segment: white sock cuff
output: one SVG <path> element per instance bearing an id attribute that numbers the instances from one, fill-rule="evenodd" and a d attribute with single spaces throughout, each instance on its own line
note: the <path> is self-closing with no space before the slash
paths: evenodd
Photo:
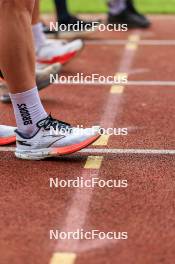
<path id="1" fill-rule="evenodd" d="M 21 93 L 14 93 L 16 94 L 9 93 L 11 99 L 18 99 L 19 97 L 22 98 L 29 96 L 37 92 L 38 91 L 37 87 L 35 87 L 29 90 Z"/>
<path id="2" fill-rule="evenodd" d="M 22 133 L 29 136 L 29 135 L 33 135 L 37 130 L 37 125 L 36 127 L 37 122 L 46 117 L 47 117 L 47 114 L 44 109 L 40 99 L 37 87 L 35 87 L 30 90 L 20 93 L 14 94 L 10 94 L 11 99 L 17 124 L 18 130 Z"/>
<path id="3" fill-rule="evenodd" d="M 46 37 L 44 33 L 43 32 L 42 22 L 41 24 L 40 22 L 34 25 L 32 25 L 32 30 L 34 39 L 35 47 L 36 52 L 40 47 L 41 46 L 45 43 L 46 39 Z"/>
<path id="4" fill-rule="evenodd" d="M 32 29 L 33 33 L 37 32 L 36 33 L 39 31 L 37 30 L 42 31 L 42 23 L 40 22 L 36 24 L 34 24 L 32 25 Z"/>

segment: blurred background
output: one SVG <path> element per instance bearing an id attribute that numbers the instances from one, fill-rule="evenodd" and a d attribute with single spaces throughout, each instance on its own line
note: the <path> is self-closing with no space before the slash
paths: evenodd
<path id="1" fill-rule="evenodd" d="M 175 0 L 135 0 L 135 3 L 139 10 L 144 13 L 155 14 L 174 14 L 175 12 Z M 80 13 L 106 13 L 107 11 L 107 6 L 106 4 L 107 0 L 68 0 L 70 11 L 75 14 Z M 41 0 L 41 11 L 44 13 L 50 13 L 54 11 L 54 5 L 52 0 Z"/>

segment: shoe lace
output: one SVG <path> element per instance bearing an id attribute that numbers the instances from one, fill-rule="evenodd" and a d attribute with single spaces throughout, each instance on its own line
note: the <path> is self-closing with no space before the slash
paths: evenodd
<path id="1" fill-rule="evenodd" d="M 71 125 L 65 122 L 55 119 L 50 115 L 48 117 L 42 120 L 37 123 L 38 128 L 44 128 L 46 130 L 50 130 L 51 127 L 55 129 L 55 130 L 57 129 L 59 130 L 64 129 L 64 131 L 71 131 Z"/>

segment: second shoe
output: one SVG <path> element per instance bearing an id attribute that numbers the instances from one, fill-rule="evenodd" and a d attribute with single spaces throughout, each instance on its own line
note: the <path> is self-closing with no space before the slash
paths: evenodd
<path id="1" fill-rule="evenodd" d="M 84 45 L 83 41 L 79 39 L 69 42 L 65 42 L 58 40 L 48 40 L 36 51 L 37 61 L 39 63 L 46 64 L 46 65 L 55 63 L 59 63 L 64 64 L 68 62 L 72 59 L 83 49 Z"/>

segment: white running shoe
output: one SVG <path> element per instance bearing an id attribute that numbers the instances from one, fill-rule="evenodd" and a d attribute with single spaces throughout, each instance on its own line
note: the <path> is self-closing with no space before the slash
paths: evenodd
<path id="1" fill-rule="evenodd" d="M 37 62 L 39 63 L 46 64 L 50 64 L 57 63 L 57 62 L 62 64 L 66 63 L 76 56 L 83 48 L 84 44 L 82 40 L 78 39 L 70 42 L 64 42 L 57 40 L 46 40 L 45 44 L 42 45 L 39 50 L 36 51 Z"/>
<path id="2" fill-rule="evenodd" d="M 8 126 L 4 125 L 0 125 L 0 145 L 6 145 L 16 142 L 16 138 L 15 131 L 16 127 Z"/>
<path id="3" fill-rule="evenodd" d="M 49 115 L 48 117 L 42 120 L 37 123 L 38 130 L 35 135 L 29 138 L 25 137 L 16 130 L 17 147 L 15 153 L 16 157 L 23 159 L 32 160 L 41 160 L 49 157 L 53 157 L 62 155 L 69 154 L 76 152 L 86 147 L 91 144 L 95 141 L 100 137 L 99 131 L 99 127 L 94 127 L 85 129 L 72 127 L 68 124 L 58 120 L 54 119 Z"/>

